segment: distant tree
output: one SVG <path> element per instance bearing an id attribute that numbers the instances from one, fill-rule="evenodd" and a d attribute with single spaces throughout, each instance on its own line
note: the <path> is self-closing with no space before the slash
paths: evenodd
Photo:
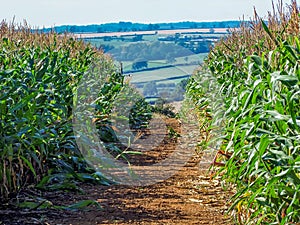
<path id="1" fill-rule="evenodd" d="M 174 101 L 180 101 L 184 99 L 184 95 L 187 83 L 187 80 L 184 80 L 182 81 L 178 84 L 176 86 L 174 90 L 171 94 L 171 97 L 170 98 Z"/>
<path id="2" fill-rule="evenodd" d="M 167 54 L 166 58 L 166 62 L 170 64 L 172 64 L 176 62 L 176 58 L 175 60 L 174 56 L 171 55 L 173 54 Z"/>
<path id="3" fill-rule="evenodd" d="M 134 43 L 129 45 L 123 46 L 117 48 L 112 52 L 113 56 L 119 60 L 124 61 L 130 61 L 137 62 L 153 60 L 169 60 L 169 63 L 173 63 L 175 58 L 191 55 L 191 51 L 188 50 L 185 42 L 183 41 L 179 42 L 186 48 L 175 48 L 173 43 L 169 43 L 157 41 L 149 43 L 142 42 Z M 139 64 L 135 65 L 135 66 L 139 67 Z M 139 39 L 140 40 L 141 36 Z"/>
<path id="4" fill-rule="evenodd" d="M 159 60 L 164 59 L 164 56 L 162 56 L 166 53 L 159 47 L 157 47 L 153 45 L 150 47 L 149 48 L 148 53 L 149 51 L 149 55 L 148 57 L 152 60 Z"/>
<path id="5" fill-rule="evenodd" d="M 143 35 L 135 35 L 132 39 L 133 42 L 142 41 L 143 39 Z"/>
<path id="6" fill-rule="evenodd" d="M 154 25 L 150 23 L 147 28 L 147 30 L 151 30 L 150 31 L 154 29 Z"/>
<path id="7" fill-rule="evenodd" d="M 186 87 L 188 83 L 189 79 L 184 79 L 182 80 L 176 85 L 180 87 L 181 90 L 182 88 L 185 92 L 186 88 Z"/>
<path id="8" fill-rule="evenodd" d="M 101 33 L 104 32 L 103 28 L 99 27 L 97 29 L 97 33 Z"/>
<path id="9" fill-rule="evenodd" d="M 197 28 L 198 27 L 196 23 L 192 23 L 190 26 L 190 28 Z"/>
<path id="10" fill-rule="evenodd" d="M 138 62 L 134 62 L 132 65 L 132 69 L 134 70 L 137 70 L 145 68 L 148 68 L 148 62 L 146 61 L 136 61 Z"/>
<path id="11" fill-rule="evenodd" d="M 190 59 L 186 56 L 187 57 L 184 57 L 185 62 L 188 63 L 188 59 Z"/>
<path id="12" fill-rule="evenodd" d="M 77 31 L 77 27 L 75 26 L 71 26 L 69 29 L 70 32 L 73 33 Z"/>
<path id="13" fill-rule="evenodd" d="M 157 24 L 154 24 L 153 27 L 154 30 L 157 30 L 161 27 Z"/>
<path id="14" fill-rule="evenodd" d="M 115 48 L 113 45 L 109 45 L 102 44 L 97 48 L 100 50 L 104 50 L 102 51 L 107 52 Z"/>

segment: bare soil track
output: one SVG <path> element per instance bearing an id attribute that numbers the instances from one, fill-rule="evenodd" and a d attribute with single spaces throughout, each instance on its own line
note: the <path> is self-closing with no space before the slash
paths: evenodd
<path id="1" fill-rule="evenodd" d="M 162 182 L 152 185 L 144 187 L 134 187 L 117 185 L 107 186 L 98 186 L 90 184 L 82 184 L 83 194 L 56 192 L 42 193 L 43 198 L 49 199 L 54 205 L 68 205 L 79 201 L 88 199 L 95 200 L 101 205 L 102 209 L 94 207 L 89 207 L 85 210 L 73 211 L 41 210 L 28 210 L 6 209 L 0 210 L 0 224 L 10 225 L 15 224 L 61 224 L 72 225 L 119 224 L 127 225 L 132 224 L 177 224 L 181 225 L 198 224 L 233 224 L 230 217 L 224 214 L 226 208 L 230 193 L 223 190 L 220 184 L 220 180 L 214 180 L 210 179 L 209 175 L 205 174 L 199 170 L 198 166 L 201 156 L 195 154 L 185 166 L 177 174 Z M 158 147 L 147 157 L 145 157 L 145 162 L 151 159 L 157 160 L 174 150 L 176 143 L 175 139 L 167 135 L 163 145 Z M 180 125 L 176 119 L 167 119 L 166 123 L 180 133 Z M 137 159 L 132 156 L 131 161 L 139 160 L 139 165 L 142 159 Z"/>

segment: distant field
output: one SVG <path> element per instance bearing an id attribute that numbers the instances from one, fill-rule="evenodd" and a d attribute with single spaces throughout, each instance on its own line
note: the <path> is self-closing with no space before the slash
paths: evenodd
<path id="1" fill-rule="evenodd" d="M 197 54 L 192 54 L 174 59 L 175 61 L 166 59 L 160 60 L 147 60 L 147 68 L 137 71 L 132 68 L 134 61 L 122 61 L 124 75 L 128 78 L 130 83 L 134 85 L 140 93 L 145 93 L 144 91 L 151 85 L 155 85 L 160 95 L 164 96 L 164 98 L 179 94 L 176 90 L 176 85 L 184 79 L 188 79 L 192 73 L 197 69 L 207 55 L 209 53 L 201 53 Z M 181 33 L 181 37 L 197 32 L 201 35 L 211 38 L 211 36 L 218 37 L 223 36 L 226 31 L 225 27 L 224 29 L 214 29 L 215 34 L 209 33 L 211 29 L 198 29 L 162 30 L 157 32 L 153 31 L 131 32 L 100 33 L 80 34 L 76 34 L 81 38 L 87 38 L 86 41 L 97 47 L 103 45 L 112 46 L 113 48 L 117 48 L 137 43 L 128 38 L 127 40 L 113 39 L 106 41 L 101 37 L 110 36 L 132 35 L 143 34 L 152 34 L 143 36 L 143 41 L 138 42 L 150 43 L 157 41 L 159 37 L 166 37 L 169 35 L 175 35 L 175 33 Z M 106 54 L 110 54 L 110 50 L 107 50 Z M 174 43 L 174 41 L 170 41 L 167 43 Z M 151 82 L 155 82 L 155 84 L 148 84 Z M 149 97 L 146 92 L 146 97 Z"/>
<path id="2" fill-rule="evenodd" d="M 150 34 L 156 35 L 154 34 L 161 35 L 173 35 L 177 33 L 198 33 L 196 32 L 203 33 L 209 33 L 210 31 L 209 27 L 208 29 L 185 29 L 167 30 L 147 31 L 124 32 L 120 32 L 102 33 L 90 33 L 74 34 L 75 37 L 80 38 L 93 38 L 102 37 L 115 36 L 134 35 L 152 35 Z M 227 28 L 214 28 L 214 32 L 217 33 L 227 33 Z"/>
<path id="3" fill-rule="evenodd" d="M 140 83 L 154 81 L 159 81 L 164 80 L 164 83 L 175 83 L 174 80 L 176 80 L 176 76 L 177 77 L 181 79 L 182 76 L 191 75 L 193 72 L 198 66 L 196 65 L 189 65 L 185 66 L 176 66 L 168 68 L 154 70 L 152 71 L 144 71 L 131 74 L 131 83 Z M 165 80 L 170 79 L 169 82 Z"/>
<path id="4" fill-rule="evenodd" d="M 176 60 L 172 65 L 177 66 L 175 65 L 181 64 L 185 64 L 190 65 L 193 63 L 192 67 L 194 64 L 198 64 L 202 62 L 207 55 L 207 53 L 199 53 L 201 54 L 196 54 L 184 57 L 179 57 L 174 60 Z M 171 65 L 165 60 L 155 60 L 153 61 L 148 61 L 148 68 L 153 68 L 162 66 Z M 133 62 L 127 61 L 123 61 L 123 67 L 125 74 L 127 70 L 128 71 L 133 69 L 131 67 Z"/>
<path id="5" fill-rule="evenodd" d="M 87 41 L 93 45 L 93 46 L 100 47 L 102 45 L 107 45 L 107 44 L 114 47 L 115 48 L 117 48 L 125 46 L 132 44 L 134 43 L 132 42 L 126 42 L 119 40 L 112 40 L 107 42 L 102 39 L 99 37 L 98 39 L 94 38 L 96 39 L 90 39 Z"/>
<path id="6" fill-rule="evenodd" d="M 152 71 L 146 71 L 134 73 L 130 75 L 129 80 L 132 85 L 136 87 L 137 90 L 141 93 L 143 93 L 145 87 L 149 82 L 153 82 L 157 85 L 157 89 L 159 93 L 157 97 L 162 97 L 169 100 L 173 94 L 176 87 L 174 87 L 184 79 L 188 79 L 193 72 L 199 66 L 195 65 L 189 65 L 187 66 L 176 66 L 168 68 L 161 69 L 157 69 Z M 147 101 L 155 101 L 155 99 L 147 99 Z"/>
<path id="7" fill-rule="evenodd" d="M 163 68 L 147 71 L 143 71 L 135 72 L 128 74 L 126 71 L 132 70 L 131 69 L 132 62 L 123 62 L 124 70 L 125 75 L 127 75 L 129 79 L 131 84 L 133 84 L 142 94 L 144 85 L 150 82 L 155 82 L 158 88 L 159 92 L 164 92 L 171 93 L 174 89 L 176 84 L 180 83 L 183 79 L 187 79 L 199 66 L 199 65 L 204 59 L 207 55 L 206 53 L 202 53 L 193 55 L 186 57 L 182 57 L 176 58 L 176 61 L 174 65 L 168 63 L 164 60 L 148 61 L 148 68 L 152 68 L 164 66 L 172 66 L 167 68 Z M 160 87 L 158 86 L 162 84 L 167 85 L 164 87 Z M 195 64 L 191 64 L 194 62 L 199 62 Z"/>

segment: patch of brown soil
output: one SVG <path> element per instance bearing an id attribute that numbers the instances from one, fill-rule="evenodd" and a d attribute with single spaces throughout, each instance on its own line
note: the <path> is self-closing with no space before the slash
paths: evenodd
<path id="1" fill-rule="evenodd" d="M 46 193 L 42 193 L 44 198 L 48 199 L 55 205 L 68 205 L 79 201 L 88 199 L 95 200 L 102 206 L 102 210 L 95 207 L 88 207 L 87 210 L 73 211 L 41 210 L 20 210 L 16 209 L 4 210 L 0 210 L 0 224 L 10 225 L 13 224 L 61 224 L 72 225 L 121 224 L 125 225 L 138 224 L 177 224 L 181 225 L 200 224 L 232 224 L 231 219 L 224 214 L 227 207 L 226 203 L 228 200 L 229 193 L 222 190 L 219 180 L 211 180 L 209 176 L 200 171 L 198 167 L 200 156 L 195 155 L 177 174 L 166 180 L 146 187 L 134 187 L 121 185 L 103 186 L 98 186 L 90 184 L 82 184 L 83 194 L 54 192 Z M 177 143 L 174 138 L 167 135 L 162 144 L 155 148 L 154 151 L 149 152 L 148 157 L 140 158 L 136 158 L 137 156 L 131 158 L 132 164 L 136 160 L 140 162 L 148 163 L 149 158 L 157 160 L 166 157 L 166 155 L 173 151 Z M 180 125 L 176 119 L 166 119 L 168 125 L 178 132 L 180 132 Z"/>

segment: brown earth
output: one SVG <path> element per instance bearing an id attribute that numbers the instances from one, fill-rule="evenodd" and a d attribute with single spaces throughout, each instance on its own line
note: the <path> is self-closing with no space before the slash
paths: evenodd
<path id="1" fill-rule="evenodd" d="M 128 225 L 133 224 L 177 224 L 181 225 L 198 224 L 233 224 L 230 217 L 225 215 L 228 200 L 231 193 L 222 189 L 220 180 L 211 179 L 207 173 L 199 170 L 198 166 L 201 156 L 196 153 L 179 172 L 166 180 L 149 186 L 139 186 L 135 187 L 122 185 L 100 186 L 89 184 L 81 184 L 82 194 L 70 192 L 40 192 L 27 190 L 27 194 L 41 195 L 55 205 L 67 205 L 75 203 L 82 200 L 95 200 L 101 205 L 101 209 L 93 206 L 88 207 L 84 210 L 70 211 L 60 211 L 52 209 L 43 210 L 7 209 L 0 210 L 0 225 L 25 224 L 47 224 L 56 225 L 60 224 L 73 225 L 118 224 Z M 165 138 L 162 144 L 148 152 L 142 157 L 137 156 L 129 157 L 132 164 L 138 161 L 137 165 L 147 164 L 152 161 L 155 162 L 165 157 L 173 151 L 178 143 L 176 138 L 164 134 Z M 166 119 L 167 126 L 172 127 L 178 133 L 182 132 L 179 122 L 175 119 Z M 159 130 L 156 132 L 163 132 Z"/>

